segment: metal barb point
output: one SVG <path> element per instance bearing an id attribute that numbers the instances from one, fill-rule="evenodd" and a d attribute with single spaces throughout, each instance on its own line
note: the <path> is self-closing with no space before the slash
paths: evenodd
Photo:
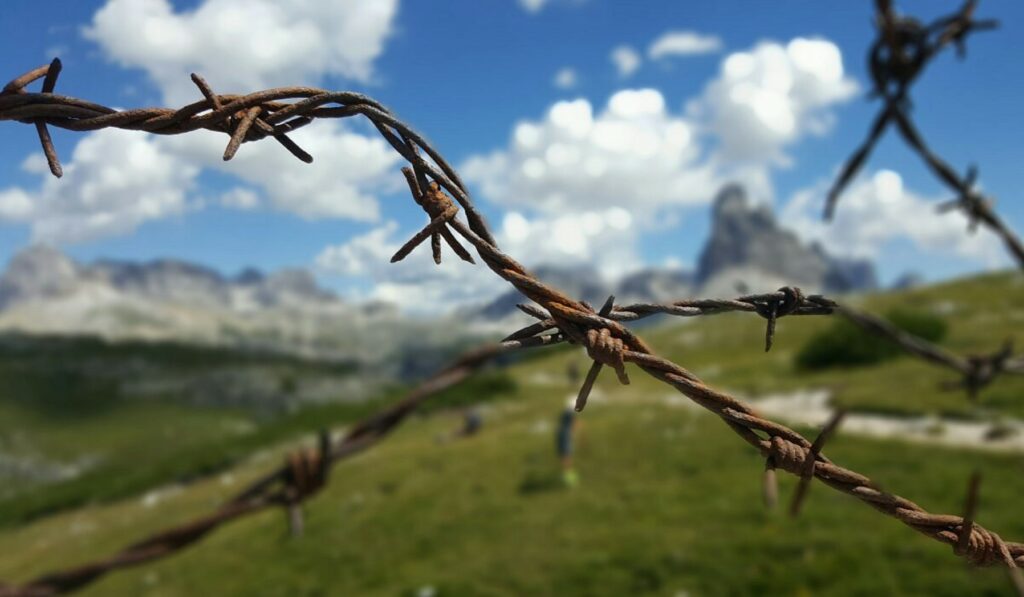
<path id="1" fill-rule="evenodd" d="M 843 409 L 837 409 L 818 435 L 807 452 L 804 462 L 804 467 L 801 473 L 798 484 L 793 496 L 790 509 L 791 516 L 795 517 L 799 515 L 804 500 L 814 473 L 817 459 L 824 445 L 838 427 L 847 412 Z"/>

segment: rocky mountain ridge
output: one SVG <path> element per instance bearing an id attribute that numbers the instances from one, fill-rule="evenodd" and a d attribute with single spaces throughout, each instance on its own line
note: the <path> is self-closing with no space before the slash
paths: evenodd
<path id="1" fill-rule="evenodd" d="M 533 269 L 540 279 L 574 296 L 600 305 L 611 293 L 620 305 L 635 302 L 668 302 L 695 296 L 728 297 L 740 294 L 772 291 L 787 285 L 796 285 L 809 292 L 839 293 L 877 288 L 875 269 L 870 261 L 833 257 L 819 244 L 804 244 L 794 232 L 780 226 L 769 205 L 752 204 L 741 186 L 733 184 L 723 187 L 713 203 L 711 233 L 700 255 L 696 271 L 661 268 L 646 269 L 630 273 L 618 280 L 604 280 L 593 267 L 574 267 L 543 266 Z M 502 318 L 516 313 L 515 304 L 524 300 L 516 291 L 510 291 L 489 303 L 477 313 L 483 318 Z"/>
<path id="2" fill-rule="evenodd" d="M 777 222 L 770 206 L 751 204 L 743 188 L 738 185 L 728 185 L 720 191 L 713 204 L 711 234 L 700 255 L 695 275 L 695 283 L 703 289 L 718 288 L 723 278 L 735 278 L 737 271 L 747 272 L 754 279 L 744 282 L 753 291 L 766 291 L 775 289 L 761 287 L 752 272 L 812 291 L 838 293 L 877 288 L 877 281 L 873 264 L 869 261 L 832 257 L 820 244 L 805 245 L 794 232 L 783 227 Z"/>
<path id="3" fill-rule="evenodd" d="M 177 260 L 160 260 L 143 263 L 103 260 L 88 264 L 76 263 L 55 248 L 39 245 L 27 248 L 13 257 L 0 278 L 0 331 L 41 334 L 90 335 L 115 340 L 173 341 L 260 349 L 369 364 L 387 363 L 409 347 L 446 346 L 475 332 L 446 325 L 446 321 L 416 319 L 403 315 L 394 305 L 379 303 L 350 303 L 318 285 L 310 271 L 287 269 L 267 274 L 251 269 L 230 277 L 203 266 Z"/>

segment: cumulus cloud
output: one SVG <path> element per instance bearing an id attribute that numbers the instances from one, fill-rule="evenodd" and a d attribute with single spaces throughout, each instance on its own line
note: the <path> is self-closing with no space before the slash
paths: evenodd
<path id="1" fill-rule="evenodd" d="M 501 292 L 503 283 L 480 263 L 474 266 L 462 262 L 450 254 L 450 249 L 445 251 L 446 259 L 440 266 L 433 264 L 428 246 L 422 246 L 397 264 L 389 264 L 390 258 L 414 231 L 400 232 L 397 222 L 390 221 L 363 234 L 355 236 L 343 243 L 325 248 L 315 259 L 315 268 L 319 273 L 363 280 L 370 282 L 370 290 L 364 298 L 396 303 L 406 310 L 417 311 L 440 311 L 466 304 L 479 303 L 483 297 L 494 296 Z"/>
<path id="2" fill-rule="evenodd" d="M 578 83 L 578 76 L 575 70 L 569 67 L 564 67 L 557 72 L 553 79 L 554 86 L 560 89 L 573 89 Z"/>
<path id="3" fill-rule="evenodd" d="M 99 44 L 107 56 L 124 66 L 143 68 L 163 91 L 166 100 L 175 103 L 194 101 L 199 95 L 187 76 L 193 71 L 202 73 L 218 91 L 243 92 L 266 87 L 311 82 L 328 73 L 366 82 L 372 77 L 374 60 L 382 53 L 385 41 L 391 33 L 399 0 L 339 0 L 327 2 L 303 0 L 203 0 L 195 9 L 177 11 L 168 0 L 108 0 L 85 30 L 85 36 Z"/>
<path id="4" fill-rule="evenodd" d="M 267 198 L 266 205 L 310 219 L 333 218 L 373 221 L 379 217 L 379 205 L 374 193 L 397 187 L 401 182 L 394 172 L 399 156 L 380 138 L 366 136 L 353 132 L 348 124 L 341 121 L 322 121 L 294 132 L 292 138 L 317 158 L 312 164 L 302 163 L 277 144 L 269 140 L 245 144 L 230 162 L 223 162 L 222 157 L 226 136 L 200 130 L 192 134 L 161 139 L 161 143 L 178 158 L 211 169 L 219 169 L 263 190 Z"/>
<path id="5" fill-rule="evenodd" d="M 179 137 L 149 137 L 137 132 L 103 131 L 88 134 L 79 141 L 62 180 L 44 179 L 37 189 L 11 188 L 0 192 L 0 220 L 30 225 L 34 239 L 59 244 L 73 244 L 132 232 L 142 223 L 173 215 L 202 202 L 187 200 L 202 169 L 216 169 L 237 177 L 243 184 L 215 198 L 223 206 L 238 209 L 257 209 L 266 206 L 308 218 L 342 218 L 374 222 L 380 215 L 375 193 L 400 184 L 389 173 L 399 159 L 380 137 L 360 134 L 352 124 L 329 120 L 291 134 L 294 139 L 318 158 L 311 166 L 300 162 L 272 141 L 244 145 L 234 160 L 226 164 L 221 159 L 226 136 L 202 131 Z M 107 0 L 84 34 L 99 44 L 107 56 L 125 66 L 144 68 L 172 104 L 195 101 L 198 96 L 187 75 L 191 70 L 205 74 L 218 92 L 249 91 L 272 85 L 311 82 L 328 74 L 363 80 L 372 76 L 372 66 L 392 28 L 398 0 L 343 0 L 336 2 L 313 2 L 306 0 L 202 0 L 195 9 L 178 11 L 166 0 Z M 45 160 L 35 155 L 25 166 L 45 176 Z"/>
<path id="6" fill-rule="evenodd" d="M 621 207 L 643 218 L 663 206 L 704 203 L 713 195 L 719 182 L 715 166 L 702 159 L 693 126 L 686 119 L 668 112 L 663 96 L 655 89 L 622 90 L 614 94 L 600 113 L 595 114 L 591 103 L 584 99 L 556 102 L 541 121 L 524 121 L 516 124 L 508 147 L 467 160 L 462 169 L 465 179 L 480 185 L 483 196 L 506 207 L 536 210 L 552 214 Z"/>
<path id="7" fill-rule="evenodd" d="M 927 199 L 905 188 L 901 176 L 894 171 L 880 170 L 872 175 L 858 178 L 844 194 L 832 223 L 822 221 L 821 215 L 828 184 L 824 182 L 795 194 L 782 211 L 782 220 L 805 238 L 819 242 L 835 254 L 875 258 L 893 241 L 904 239 L 923 251 L 959 257 L 989 266 L 998 265 L 1005 260 L 1003 249 L 994 235 L 982 233 L 971 235 L 965 233 L 966 220 L 957 214 L 940 214 L 936 212 L 937 201 Z"/>
<path id="8" fill-rule="evenodd" d="M 684 56 L 715 53 L 722 49 L 722 40 L 716 36 L 702 34 L 692 31 L 668 31 L 653 41 L 648 48 L 648 57 L 654 61 L 672 56 Z"/>
<path id="9" fill-rule="evenodd" d="M 371 282 L 370 298 L 394 302 L 410 310 L 434 310 L 477 304 L 506 290 L 508 286 L 481 263 L 471 266 L 451 257 L 439 267 L 434 264 L 429 252 L 424 246 L 399 263 L 389 264 L 390 257 L 414 231 L 400 231 L 397 222 L 390 221 L 344 243 L 326 248 L 315 258 L 316 270 L 326 274 L 362 278 Z M 555 263 L 565 266 L 596 265 L 600 274 L 612 279 L 638 267 L 641 261 L 634 249 L 635 230 L 632 215 L 621 207 L 550 217 L 528 217 L 517 211 L 506 213 L 496 232 L 497 240 L 505 251 L 522 258 L 527 267 Z"/>
<path id="10" fill-rule="evenodd" d="M 226 207 L 242 210 L 250 210 L 255 209 L 261 205 L 261 198 L 257 192 L 247 188 L 237 187 L 222 194 L 219 199 L 219 203 Z"/>
<path id="11" fill-rule="evenodd" d="M 543 10 L 547 6 L 557 0 L 517 0 L 520 7 L 527 12 L 533 14 L 537 14 Z M 583 4 L 587 0 L 562 0 L 562 3 L 567 4 Z"/>
<path id="12" fill-rule="evenodd" d="M 131 233 L 141 224 L 182 213 L 187 207 L 201 208 L 201 202 L 187 200 L 196 191 L 196 178 L 203 169 L 220 169 L 247 184 L 230 189 L 216 198 L 218 203 L 229 208 L 250 210 L 268 207 L 309 219 L 340 218 L 361 221 L 375 221 L 380 217 L 377 193 L 399 188 L 401 182 L 393 170 L 400 158 L 381 139 L 366 137 L 350 131 L 346 122 L 328 121 L 295 132 L 292 138 L 321 158 L 311 164 L 303 164 L 274 142 L 246 143 L 231 162 L 221 160 L 226 136 L 205 131 L 175 137 L 155 137 L 136 132 L 108 129 L 87 134 L 75 147 L 62 179 L 53 179 L 42 155 L 32 155 L 23 166 L 42 178 L 38 189 L 9 188 L 0 192 L 0 221 L 30 225 L 33 239 L 61 245 L 76 244 Z"/>
<path id="13" fill-rule="evenodd" d="M 33 240 L 58 244 L 76 243 L 129 232 L 146 222 L 181 213 L 188 208 L 187 195 L 194 185 L 199 168 L 169 153 L 155 138 L 128 131 L 108 129 L 90 134 L 77 145 L 64 168 L 64 177 L 59 180 L 50 176 L 42 156 L 35 156 L 24 162 L 25 169 L 41 177 L 38 189 L 8 188 L 0 192 L 0 219 L 30 225 Z"/>
<path id="14" fill-rule="evenodd" d="M 632 47 L 627 45 L 620 45 L 612 50 L 609 58 L 614 65 L 620 77 L 626 78 L 630 76 L 638 70 L 642 62 L 642 58 L 638 51 Z"/>
<path id="15" fill-rule="evenodd" d="M 707 86 L 701 98 L 691 105 L 694 116 L 705 121 L 713 133 L 719 137 L 724 155 L 730 159 L 784 160 L 783 148 L 807 133 L 820 134 L 829 129 L 832 119 L 827 108 L 851 98 L 856 91 L 856 83 L 845 76 L 840 49 L 835 44 L 823 39 L 796 38 L 784 45 L 772 42 L 762 42 L 749 51 L 732 53 L 723 62 L 718 77 Z"/>
<path id="16" fill-rule="evenodd" d="M 518 0 L 519 5 L 528 12 L 533 13 L 537 13 L 547 4 L 548 0 Z"/>

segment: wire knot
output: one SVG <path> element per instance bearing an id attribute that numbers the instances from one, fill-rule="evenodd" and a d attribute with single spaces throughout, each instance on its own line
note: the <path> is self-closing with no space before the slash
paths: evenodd
<path id="1" fill-rule="evenodd" d="M 258 105 L 225 116 L 220 125 L 221 130 L 231 137 L 224 151 L 223 160 L 228 161 L 232 159 L 244 141 L 262 139 L 270 135 L 294 156 L 305 163 L 312 163 L 314 158 L 286 135 L 287 130 L 301 126 L 300 122 L 308 123 L 309 119 L 304 117 L 297 118 L 295 122 L 276 127 L 267 123 L 261 116 L 265 110 L 263 106 Z M 205 98 L 209 109 L 214 112 L 220 111 L 224 106 L 220 97 L 200 75 L 193 73 L 190 78 Z"/>
<path id="2" fill-rule="evenodd" d="M 459 209 L 447 194 L 442 191 L 436 182 L 431 182 L 427 191 L 423 193 L 421 205 L 426 212 L 431 216 L 432 220 L 441 219 L 445 222 L 450 221 L 458 213 Z"/>
<path id="3" fill-rule="evenodd" d="M 770 461 L 771 468 L 777 468 L 798 476 L 802 475 L 804 470 L 809 449 L 787 440 L 779 436 L 773 436 L 770 441 L 768 457 Z"/>
<path id="4" fill-rule="evenodd" d="M 619 380 L 623 385 L 628 385 L 630 381 L 625 369 L 625 360 L 624 355 L 626 347 L 622 339 L 613 336 L 610 329 L 606 328 L 595 329 L 591 327 L 582 338 L 588 356 L 594 361 L 578 394 L 575 409 L 578 413 L 584 409 L 590 393 L 602 366 L 606 365 L 614 369 Z"/>
<path id="5" fill-rule="evenodd" d="M 965 542 L 961 541 L 954 545 L 954 553 L 965 558 L 971 565 L 982 567 L 998 564 L 1005 564 L 1012 568 L 1017 566 L 1006 544 L 998 534 L 981 527 L 972 524 L 969 539 Z"/>
<path id="6" fill-rule="evenodd" d="M 625 345 L 622 340 L 613 336 L 608 328 L 586 330 L 585 345 L 588 356 L 596 362 L 614 368 L 622 384 L 628 384 L 629 380 L 624 367 L 624 357 Z"/>
<path id="7" fill-rule="evenodd" d="M 392 263 L 400 261 L 410 254 L 416 247 L 429 237 L 431 241 L 433 257 L 436 264 L 441 264 L 441 243 L 442 237 L 456 254 L 463 260 L 470 263 L 475 263 L 473 258 L 451 233 L 447 226 L 457 215 L 459 208 L 435 181 L 428 182 L 426 176 L 407 167 L 402 169 L 415 202 L 432 218 L 429 223 L 398 250 L 391 259 Z"/>
<path id="8" fill-rule="evenodd" d="M 765 340 L 765 352 L 769 351 L 773 344 L 777 318 L 792 314 L 798 310 L 804 302 L 804 295 L 798 287 L 781 287 L 775 295 L 763 295 L 756 300 L 751 301 L 757 314 L 767 320 Z"/>
<path id="9" fill-rule="evenodd" d="M 1013 341 L 1007 341 L 999 351 L 988 355 L 972 355 L 967 357 L 966 361 L 968 369 L 961 383 L 956 385 L 961 385 L 966 388 L 970 399 L 976 401 L 979 391 L 989 384 L 1003 372 L 1013 352 Z"/>
<path id="10" fill-rule="evenodd" d="M 593 363 L 579 391 L 575 405 L 575 410 L 579 412 L 583 410 L 593 386 L 602 367 L 606 365 L 614 369 L 619 380 L 624 385 L 628 385 L 630 381 L 625 369 L 625 354 L 627 347 L 623 340 L 614 336 L 608 327 L 587 329 L 581 340 L 587 352 Z M 614 296 L 610 296 L 596 315 L 602 318 L 609 317 L 614 307 Z M 593 311 L 584 301 L 584 306 Z"/>
<path id="11" fill-rule="evenodd" d="M 328 464 L 323 454 L 318 450 L 311 448 L 290 453 L 287 458 L 287 469 L 285 474 L 286 494 L 286 500 L 291 503 L 301 502 L 321 489 L 326 481 Z"/>

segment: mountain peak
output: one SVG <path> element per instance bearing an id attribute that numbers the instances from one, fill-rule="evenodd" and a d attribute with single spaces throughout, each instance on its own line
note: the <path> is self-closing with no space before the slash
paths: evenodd
<path id="1" fill-rule="evenodd" d="M 34 298 L 45 298 L 63 295 L 72 292 L 77 284 L 78 268 L 75 263 L 54 247 L 42 244 L 35 244 L 20 251 L 12 257 L 6 270 L 0 278 L 0 309 L 11 303 Z"/>
<path id="2" fill-rule="evenodd" d="M 751 204 L 743 187 L 737 184 L 728 184 L 720 190 L 714 202 L 711 234 L 699 258 L 696 279 L 699 284 L 706 285 L 714 278 L 730 270 L 757 271 L 767 275 L 765 279 L 786 280 L 810 290 L 845 291 L 875 287 L 874 267 L 868 262 L 833 258 L 818 244 L 804 245 L 793 231 L 783 228 L 776 220 L 770 206 L 763 204 Z M 758 288 L 751 291 L 773 290 L 770 288 Z"/>

